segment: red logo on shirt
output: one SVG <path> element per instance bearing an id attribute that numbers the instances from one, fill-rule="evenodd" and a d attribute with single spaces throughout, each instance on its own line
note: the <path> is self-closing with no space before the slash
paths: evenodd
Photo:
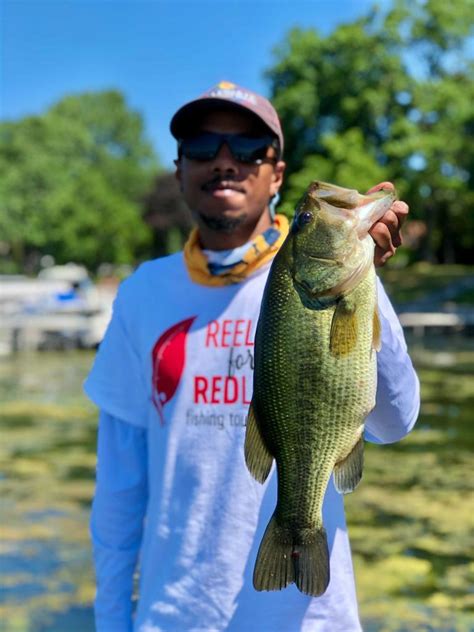
<path id="1" fill-rule="evenodd" d="M 194 316 L 174 324 L 161 335 L 155 344 L 152 351 L 152 400 L 159 414 L 162 425 L 164 424 L 163 407 L 174 395 L 179 384 L 185 365 L 185 350 L 187 334 L 196 317 Z"/>

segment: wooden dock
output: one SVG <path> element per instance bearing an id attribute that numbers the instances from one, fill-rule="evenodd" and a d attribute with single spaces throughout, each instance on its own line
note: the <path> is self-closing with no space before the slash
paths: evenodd
<path id="1" fill-rule="evenodd" d="M 398 315 L 403 328 L 412 331 L 415 336 L 419 337 L 424 336 L 427 330 L 439 330 L 445 333 L 454 332 L 463 332 L 474 327 L 474 311 L 470 310 L 460 310 L 451 312 L 403 312 Z"/>
<path id="2" fill-rule="evenodd" d="M 116 286 L 106 286 L 102 287 L 90 286 L 82 301 L 51 305 L 48 301 L 54 294 L 58 295 L 68 289 L 67 283 L 30 279 L 23 277 L 3 277 L 3 283 L 0 283 L 0 355 L 26 350 L 82 348 L 92 348 L 97 346 L 103 337 L 112 313 L 112 304 L 115 296 Z M 470 335 L 474 334 L 474 311 L 472 307 L 452 306 L 444 311 L 414 304 L 407 307 L 408 311 L 399 310 L 399 317 L 402 327 L 417 338 L 421 338 L 429 333 L 448 335 L 460 333 Z"/>

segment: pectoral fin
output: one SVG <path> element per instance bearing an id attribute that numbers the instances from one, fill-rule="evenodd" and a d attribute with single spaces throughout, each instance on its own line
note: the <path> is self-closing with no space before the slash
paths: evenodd
<path id="1" fill-rule="evenodd" d="M 257 423 L 254 411 L 253 404 L 251 404 L 249 410 L 246 431 L 244 452 L 247 466 L 250 472 L 255 479 L 262 483 L 266 480 L 270 471 L 273 461 L 273 457 L 266 446 Z"/>
<path id="2" fill-rule="evenodd" d="M 338 304 L 335 310 L 331 324 L 330 339 L 330 351 L 335 356 L 342 356 L 348 354 L 355 348 L 357 340 L 357 318 L 355 306 L 353 306 L 343 298 Z"/>
<path id="3" fill-rule="evenodd" d="M 374 311 L 373 320 L 373 337 L 372 346 L 375 351 L 379 352 L 381 348 L 381 324 L 379 316 L 377 306 Z"/>

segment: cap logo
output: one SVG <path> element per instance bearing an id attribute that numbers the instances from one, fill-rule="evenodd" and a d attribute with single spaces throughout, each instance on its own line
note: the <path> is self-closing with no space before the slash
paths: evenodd
<path id="1" fill-rule="evenodd" d="M 234 88 L 237 86 L 234 83 L 225 81 L 221 81 L 217 86 L 217 88 L 219 88 L 223 90 L 229 90 Z"/>
<path id="2" fill-rule="evenodd" d="M 228 99 L 233 100 L 237 100 L 250 103 L 256 106 L 257 104 L 256 96 L 251 93 L 241 89 L 231 82 L 221 81 L 218 85 L 209 92 L 208 96 Z"/>

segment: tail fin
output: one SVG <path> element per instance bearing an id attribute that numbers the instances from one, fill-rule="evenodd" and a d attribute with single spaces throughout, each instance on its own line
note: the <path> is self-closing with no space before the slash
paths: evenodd
<path id="1" fill-rule="evenodd" d="M 329 565 L 329 554 L 325 529 L 321 529 L 312 533 L 311 539 L 304 543 L 294 546 L 293 556 L 295 568 L 296 584 L 299 590 L 306 594 L 314 596 L 319 596 L 325 592 L 329 583 L 330 576 Z"/>
<path id="2" fill-rule="evenodd" d="M 261 591 L 280 590 L 295 582 L 301 592 L 314 596 L 318 596 L 324 593 L 329 583 L 329 555 L 325 530 L 322 528 L 311 533 L 305 542 L 295 543 L 295 537 L 288 528 L 279 527 L 274 515 L 268 525 L 260 546 L 255 566 L 253 582 L 256 590 Z"/>

